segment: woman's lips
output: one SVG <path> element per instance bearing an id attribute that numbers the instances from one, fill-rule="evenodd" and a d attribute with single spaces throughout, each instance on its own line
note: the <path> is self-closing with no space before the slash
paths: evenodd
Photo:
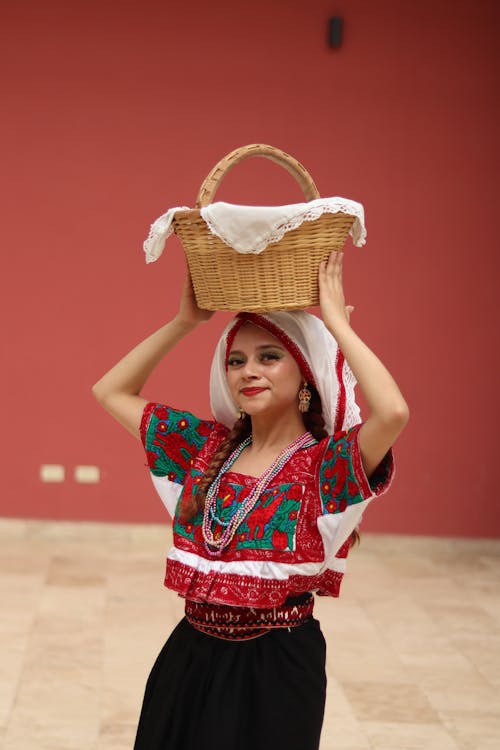
<path id="1" fill-rule="evenodd" d="M 265 388 L 254 387 L 250 387 L 248 388 L 244 388 L 240 390 L 240 392 L 247 396 L 251 396 L 256 395 L 267 389 Z"/>

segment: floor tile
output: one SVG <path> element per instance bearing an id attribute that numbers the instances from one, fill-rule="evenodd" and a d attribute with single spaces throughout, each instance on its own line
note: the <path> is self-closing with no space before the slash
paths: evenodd
<path id="1" fill-rule="evenodd" d="M 146 681 L 153 662 L 168 636 L 183 615 L 183 599 L 163 587 L 165 556 L 171 542 L 171 527 L 157 524 L 111 524 L 0 519 L 0 651 L 0 736 L 4 750 L 122 750 L 132 748 Z M 496 540 L 466 540 L 363 534 L 361 545 L 351 552 L 340 599 L 316 597 L 315 616 L 320 620 L 327 642 L 328 692 L 320 750 L 497 750 L 500 733 L 500 542 Z"/>

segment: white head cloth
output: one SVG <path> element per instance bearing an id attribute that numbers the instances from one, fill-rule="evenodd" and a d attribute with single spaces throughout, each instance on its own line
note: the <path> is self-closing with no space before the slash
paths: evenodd
<path id="1" fill-rule="evenodd" d="M 212 363 L 210 377 L 210 398 L 212 411 L 216 420 L 229 427 L 233 426 L 237 418 L 238 407 L 232 399 L 226 376 L 226 362 L 228 343 L 237 329 L 246 321 L 250 322 L 267 330 L 281 340 L 289 349 L 292 345 L 294 355 L 306 380 L 313 381 L 320 395 L 325 426 L 329 435 L 341 430 L 349 428 L 360 422 L 360 411 L 355 399 L 354 391 L 356 380 L 334 338 L 319 318 L 304 311 L 285 312 L 281 311 L 262 314 L 242 313 L 230 322 L 224 331 L 217 345 Z"/>

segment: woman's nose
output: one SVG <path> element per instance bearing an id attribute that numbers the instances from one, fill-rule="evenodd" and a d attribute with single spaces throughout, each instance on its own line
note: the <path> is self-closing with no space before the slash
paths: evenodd
<path id="1" fill-rule="evenodd" d="M 244 377 L 253 378 L 258 377 L 258 362 L 252 358 L 248 358 L 244 364 L 243 369 L 243 373 Z"/>

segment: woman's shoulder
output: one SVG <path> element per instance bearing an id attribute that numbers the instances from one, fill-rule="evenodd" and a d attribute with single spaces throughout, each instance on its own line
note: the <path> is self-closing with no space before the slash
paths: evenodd
<path id="1" fill-rule="evenodd" d="M 159 402 L 150 402 L 145 406 L 141 424 L 141 438 L 147 455 L 149 467 L 153 473 L 161 475 L 174 475 L 182 481 L 186 471 L 195 457 L 208 444 L 217 446 L 229 431 L 225 426 L 213 420 L 203 419 L 189 411 L 180 409 Z"/>

